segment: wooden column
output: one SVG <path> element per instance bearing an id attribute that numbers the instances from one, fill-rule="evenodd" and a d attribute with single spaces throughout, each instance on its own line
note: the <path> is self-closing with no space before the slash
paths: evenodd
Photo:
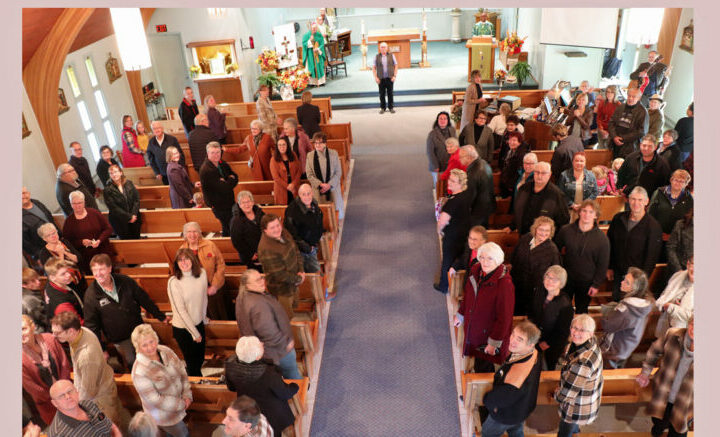
<path id="1" fill-rule="evenodd" d="M 150 126 L 142 88 L 141 77 L 140 70 L 136 71 L 125 71 L 125 73 L 131 93 L 132 98 L 138 119 L 142 121 L 146 129 L 146 133 L 150 131 Z"/>
<path id="2" fill-rule="evenodd" d="M 665 8 L 662 22 L 657 44 L 657 51 L 665 57 L 660 61 L 666 65 L 670 65 L 673 51 L 675 44 L 675 40 L 682 10 L 682 8 Z"/>
<path id="3" fill-rule="evenodd" d="M 65 150 L 62 140 L 58 115 L 58 93 L 59 81 L 66 56 L 77 35 L 95 9 L 93 8 L 66 8 L 48 34 L 23 71 L 23 82 L 51 158 L 55 167 L 67 161 Z"/>

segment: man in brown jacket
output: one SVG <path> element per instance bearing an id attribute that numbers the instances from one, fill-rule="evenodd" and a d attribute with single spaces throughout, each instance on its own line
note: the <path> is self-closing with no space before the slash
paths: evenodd
<path id="1" fill-rule="evenodd" d="M 258 258 L 265 274 L 269 292 L 276 297 L 285 310 L 290 321 L 294 316 L 293 308 L 297 300 L 298 292 L 298 286 L 304 281 L 305 275 L 303 268 L 303 259 L 292 236 L 282 225 L 279 216 L 272 214 L 265 214 L 261 220 L 261 228 L 263 232 L 258 247 Z"/>
<path id="2" fill-rule="evenodd" d="M 668 437 L 687 436 L 688 422 L 693 418 L 694 374 L 693 368 L 694 360 L 694 317 L 691 317 L 686 329 L 680 328 L 669 328 L 664 336 L 657 339 L 650 348 L 642 365 L 643 371 L 637 376 L 637 383 L 642 387 L 647 387 L 652 370 L 662 354 L 659 369 L 653 377 L 654 383 L 652 398 L 647 407 L 647 413 L 651 416 L 653 424 L 651 431 L 652 436 L 660 436 L 669 428 Z"/>
<path id="3" fill-rule="evenodd" d="M 241 336 L 256 336 L 264 345 L 264 357 L 271 360 L 280 367 L 284 378 L 289 379 L 302 379 L 297 367 L 293 336 L 290 322 L 286 313 L 276 298 L 268 293 L 265 284 L 265 279 L 257 270 L 249 269 L 241 276 L 240 289 L 236 302 L 236 318 Z"/>

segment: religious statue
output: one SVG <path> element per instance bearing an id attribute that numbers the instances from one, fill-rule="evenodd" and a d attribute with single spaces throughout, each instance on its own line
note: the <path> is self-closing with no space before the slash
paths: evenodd
<path id="1" fill-rule="evenodd" d="M 325 41 L 323 36 L 319 31 L 317 23 L 313 22 L 310 30 L 303 37 L 303 63 L 308 70 L 310 75 L 309 84 L 317 86 L 324 84 L 326 80 L 325 73 L 325 65 L 326 61 L 325 48 Z"/>
<path id="2" fill-rule="evenodd" d="M 480 14 L 480 21 L 474 24 L 473 29 L 473 36 L 486 36 L 495 37 L 495 32 L 494 25 L 488 21 L 488 15 L 485 11 Z"/>
<path id="3" fill-rule="evenodd" d="M 320 27 L 321 33 L 326 37 L 326 41 L 330 40 L 331 41 L 337 40 L 337 35 L 335 31 L 334 17 L 326 14 L 326 8 L 320 8 L 320 14 L 316 19 Z"/>
<path id="4" fill-rule="evenodd" d="M 108 76 L 109 82 L 112 83 L 116 80 L 122 76 L 117 58 L 114 58 L 111 53 L 108 53 L 108 59 L 105 65 Z"/>

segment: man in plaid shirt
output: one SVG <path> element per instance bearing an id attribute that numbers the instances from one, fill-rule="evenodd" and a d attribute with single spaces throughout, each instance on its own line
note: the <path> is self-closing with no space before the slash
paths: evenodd
<path id="1" fill-rule="evenodd" d="M 223 426 L 220 426 L 213 432 L 212 437 L 273 437 L 274 433 L 265 416 L 261 413 L 256 401 L 245 395 L 241 395 L 226 409 L 226 416 L 222 422 Z"/>
<path id="2" fill-rule="evenodd" d="M 575 317 L 571 324 L 570 343 L 566 350 L 561 371 L 560 384 L 554 395 L 555 400 L 559 403 L 559 415 L 561 419 L 559 424 L 558 437 L 569 437 L 579 432 L 579 425 L 592 423 L 597 417 L 600 406 L 603 382 L 602 369 L 603 369 L 601 352 L 594 335 L 596 325 L 592 317 L 587 314 L 580 314 Z"/>

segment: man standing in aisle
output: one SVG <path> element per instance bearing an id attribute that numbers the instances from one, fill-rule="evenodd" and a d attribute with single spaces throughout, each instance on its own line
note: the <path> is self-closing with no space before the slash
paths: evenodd
<path id="1" fill-rule="evenodd" d="M 376 82 L 379 86 L 380 102 L 381 105 L 380 114 L 384 113 L 388 108 L 391 113 L 395 113 L 393 97 L 393 88 L 397 73 L 397 61 L 394 55 L 388 55 L 388 46 L 386 42 L 382 42 L 379 46 L 379 52 L 376 56 L 373 66 L 373 74 Z M 386 102 L 386 93 L 387 95 L 387 105 Z"/>

